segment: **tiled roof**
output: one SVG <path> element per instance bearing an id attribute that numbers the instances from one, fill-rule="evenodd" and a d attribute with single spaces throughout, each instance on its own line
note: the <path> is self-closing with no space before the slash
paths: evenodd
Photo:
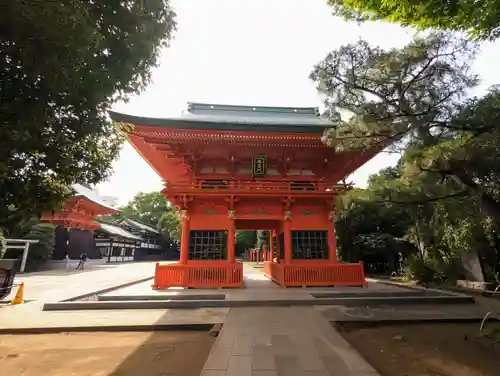
<path id="1" fill-rule="evenodd" d="M 237 130 L 285 131 L 303 132 L 320 131 L 334 126 L 334 124 L 324 117 L 320 116 L 318 108 L 312 107 L 280 107 L 224 105 L 196 103 L 188 103 L 188 108 L 180 117 L 164 118 L 152 118 L 135 116 L 109 111 L 113 120 L 137 125 L 192 129 Z"/>
<path id="2" fill-rule="evenodd" d="M 142 240 L 140 237 L 136 236 L 125 230 L 120 227 L 117 226 L 104 223 L 100 223 L 100 229 L 107 233 L 111 235 L 118 236 L 124 238 L 135 240 Z"/>
<path id="3" fill-rule="evenodd" d="M 71 187 L 76 191 L 75 195 L 76 197 L 81 196 L 86 198 L 91 201 L 92 201 L 101 206 L 107 208 L 115 210 L 117 210 L 111 206 L 99 197 L 95 192 L 88 188 L 82 185 L 78 184 L 75 184 Z"/>
<path id="4" fill-rule="evenodd" d="M 141 223 L 128 218 L 126 218 L 122 220 L 121 223 L 126 222 L 128 225 L 137 229 L 155 233 L 159 234 L 159 231 L 155 229 L 152 227 L 145 225 Z"/>

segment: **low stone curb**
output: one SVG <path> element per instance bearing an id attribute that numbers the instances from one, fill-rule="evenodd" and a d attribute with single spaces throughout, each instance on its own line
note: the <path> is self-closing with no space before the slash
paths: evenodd
<path id="1" fill-rule="evenodd" d="M 453 296 L 453 294 L 449 292 L 444 292 L 422 291 L 407 291 L 402 292 L 375 292 L 363 293 L 341 292 L 314 292 L 308 293 L 315 298 L 337 298 L 356 297 L 360 298 L 365 297 L 389 297 L 402 298 L 416 296 Z"/>
<path id="2" fill-rule="evenodd" d="M 330 305 L 355 306 L 378 305 L 438 304 L 470 304 L 475 303 L 474 298 L 467 296 L 422 296 L 400 297 L 361 297 L 314 299 L 286 300 L 207 300 L 151 301 L 95 301 L 44 303 L 43 311 L 82 310 L 129 309 L 187 309 L 210 308 L 253 307 L 286 306 L 307 306 Z"/>
<path id="3" fill-rule="evenodd" d="M 161 295 L 102 295 L 98 296 L 98 301 L 139 301 L 162 300 L 222 300 L 226 299 L 226 294 L 191 294 L 175 295 L 163 294 Z"/>
<path id="4" fill-rule="evenodd" d="M 435 288 L 428 288 L 421 286 L 413 285 L 409 285 L 404 283 L 393 281 L 381 279 L 374 278 L 370 278 L 367 280 L 373 280 L 377 283 L 404 288 L 411 290 L 423 291 L 427 291 L 443 295 L 444 294 L 451 296 L 455 296 L 470 297 L 470 296 L 462 292 L 455 291 L 451 290 L 447 290 Z"/>
<path id="5" fill-rule="evenodd" d="M 77 300 L 83 299 L 92 296 L 102 294 L 113 291 L 119 289 L 127 287 L 144 282 L 151 280 L 155 277 L 154 276 L 151 276 L 147 277 L 117 285 L 103 289 L 83 294 L 68 298 L 61 300 L 61 302 L 71 302 Z"/>
<path id="6" fill-rule="evenodd" d="M 25 334 L 47 334 L 81 332 L 126 332 L 161 331 L 203 331 L 210 332 L 217 324 L 219 329 L 222 323 L 216 324 L 158 324 L 124 325 L 102 326 L 95 325 L 89 326 L 76 326 L 48 327 L 4 328 L 0 328 L 0 335 Z"/>
<path id="7" fill-rule="evenodd" d="M 480 323 L 484 318 L 479 316 L 476 318 L 472 317 L 466 318 L 423 318 L 401 319 L 393 318 L 395 319 L 382 319 L 372 320 L 366 319 L 352 320 L 352 319 L 329 321 L 333 326 L 341 328 L 344 325 L 362 328 L 367 328 L 380 326 L 403 325 L 433 324 L 454 323 Z M 487 321 L 495 321 L 492 319 L 487 319 Z"/>

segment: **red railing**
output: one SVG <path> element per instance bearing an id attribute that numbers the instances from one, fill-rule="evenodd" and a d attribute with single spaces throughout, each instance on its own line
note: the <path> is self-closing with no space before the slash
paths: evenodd
<path id="1" fill-rule="evenodd" d="M 277 283 L 282 286 L 363 286 L 367 284 L 364 274 L 363 264 L 341 264 L 343 263 L 330 264 L 315 262 L 308 265 L 306 263 L 299 265 L 288 265 L 265 262 L 264 270 L 266 275 Z"/>
<path id="2" fill-rule="evenodd" d="M 211 288 L 224 287 L 243 287 L 243 267 L 241 263 L 230 264 L 226 262 L 210 261 L 194 262 L 186 264 L 179 264 L 161 265 L 157 263 L 156 266 L 153 289 L 165 289 L 171 287 Z"/>
<path id="3" fill-rule="evenodd" d="M 197 193 L 201 192 L 210 193 L 232 193 L 236 194 L 251 193 L 291 193 L 312 194 L 325 193 L 330 194 L 335 191 L 351 189 L 351 185 L 317 182 L 290 182 L 268 181 L 216 181 L 218 182 L 198 180 L 190 184 L 172 185 L 166 184 L 164 191 L 167 193 L 184 192 L 182 193 L 190 192 Z"/>

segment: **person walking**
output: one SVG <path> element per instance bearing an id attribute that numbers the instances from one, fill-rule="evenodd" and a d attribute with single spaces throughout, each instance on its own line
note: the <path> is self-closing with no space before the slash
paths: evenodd
<path id="1" fill-rule="evenodd" d="M 86 254 L 88 253 L 82 253 L 80 257 L 80 259 L 76 269 L 80 269 L 82 270 L 84 269 L 84 265 L 87 260 L 88 255 Z"/>
<path id="2" fill-rule="evenodd" d="M 67 252 L 66 251 L 63 259 L 65 262 L 65 267 L 66 269 L 69 268 L 70 264 L 70 261 L 69 256 Z"/>

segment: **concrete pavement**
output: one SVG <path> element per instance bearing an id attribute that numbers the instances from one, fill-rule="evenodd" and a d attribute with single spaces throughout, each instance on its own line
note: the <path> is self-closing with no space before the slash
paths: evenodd
<path id="1" fill-rule="evenodd" d="M 24 295 L 24 299 L 39 302 L 49 302 L 65 300 L 76 296 L 116 286 L 154 276 L 155 263 L 149 262 L 143 262 L 139 263 L 113 264 L 106 264 L 95 266 L 90 269 L 81 270 L 69 269 L 51 270 L 51 271 L 22 274 L 16 276 L 15 283 L 24 282 L 25 286 Z M 10 295 L 4 300 L 10 300 L 15 296 L 16 288 L 14 288 Z"/>
<path id="2" fill-rule="evenodd" d="M 380 376 L 331 326 L 320 314 L 311 307 L 277 307 L 275 308 L 232 308 L 204 366 L 201 376 Z"/>

